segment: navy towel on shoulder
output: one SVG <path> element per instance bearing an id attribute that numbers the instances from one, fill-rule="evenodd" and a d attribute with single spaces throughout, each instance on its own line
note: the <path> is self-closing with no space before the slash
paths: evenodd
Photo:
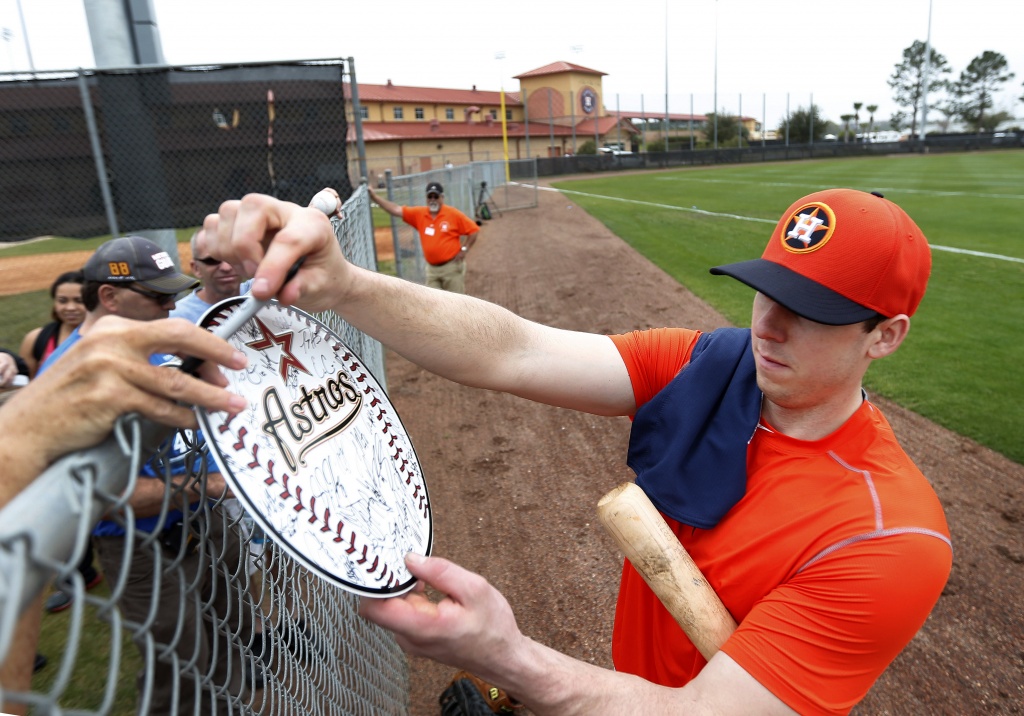
<path id="1" fill-rule="evenodd" d="M 681 523 L 704 529 L 713 528 L 745 494 L 747 445 L 758 424 L 762 393 L 758 389 L 749 329 L 725 328 L 702 335 L 693 349 L 690 361 L 673 380 L 636 412 L 631 432 L 627 463 L 637 474 L 637 482 L 660 511 Z"/>

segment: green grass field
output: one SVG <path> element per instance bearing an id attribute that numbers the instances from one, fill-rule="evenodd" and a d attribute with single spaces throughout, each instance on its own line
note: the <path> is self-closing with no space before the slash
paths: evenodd
<path id="1" fill-rule="evenodd" d="M 910 336 L 896 355 L 874 364 L 867 375 L 867 387 L 951 429 L 1024 464 L 1024 306 L 1024 150 L 979 153 L 882 157 L 719 167 L 564 181 L 555 184 L 588 212 L 736 324 L 749 327 L 752 290 L 733 280 L 708 274 L 710 266 L 759 256 L 776 221 L 792 202 L 809 192 L 836 186 L 879 191 L 905 209 L 921 227 L 933 247 L 933 269 L 928 292 L 914 318 Z M 1000 255 L 1011 260 L 951 252 L 940 247 Z"/>

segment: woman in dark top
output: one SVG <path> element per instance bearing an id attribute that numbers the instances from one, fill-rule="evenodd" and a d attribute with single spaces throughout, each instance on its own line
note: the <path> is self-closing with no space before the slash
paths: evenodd
<path id="1" fill-rule="evenodd" d="M 22 342 L 19 353 L 29 366 L 30 377 L 34 377 L 39 366 L 74 330 L 84 320 L 86 311 L 82 302 L 81 294 L 84 277 L 81 271 L 73 271 L 60 274 L 51 286 L 50 293 L 53 302 L 52 313 L 53 321 L 26 334 Z"/>

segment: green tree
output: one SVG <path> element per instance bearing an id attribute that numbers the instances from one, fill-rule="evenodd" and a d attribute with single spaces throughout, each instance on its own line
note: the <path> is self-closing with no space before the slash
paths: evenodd
<path id="1" fill-rule="evenodd" d="M 910 115 L 910 128 L 912 136 L 917 134 L 917 112 L 925 82 L 924 78 L 926 47 L 925 43 L 915 40 L 911 46 L 904 49 L 901 62 L 894 66 L 894 71 L 888 81 L 889 86 L 894 90 L 893 98 L 898 107 L 910 110 L 904 116 Z M 940 90 L 945 84 L 945 77 L 951 70 L 945 57 L 933 48 L 927 53 L 929 60 L 927 94 Z"/>
<path id="2" fill-rule="evenodd" d="M 981 132 L 994 132 L 997 127 L 1003 123 L 1013 119 L 1013 115 L 1006 111 L 991 112 L 985 116 L 979 128 Z"/>
<path id="3" fill-rule="evenodd" d="M 742 146 L 742 140 L 747 140 L 748 134 L 746 127 L 740 124 L 740 118 L 723 111 L 718 113 L 707 113 L 703 130 L 706 137 L 714 137 L 714 128 L 716 116 L 718 123 L 717 128 L 718 146 Z"/>
<path id="4" fill-rule="evenodd" d="M 799 107 L 787 118 L 783 118 L 778 129 L 778 135 L 782 137 L 786 136 L 787 129 L 790 142 L 795 143 L 809 143 L 812 139 L 812 126 L 813 128 L 813 141 L 820 141 L 826 132 L 827 120 L 823 118 L 817 105 L 811 105 L 809 109 Z"/>
<path id="5" fill-rule="evenodd" d="M 854 129 L 855 127 L 854 135 L 856 139 L 856 135 L 860 134 L 860 129 L 859 112 L 864 103 L 861 102 L 854 102 L 853 105 L 855 111 L 854 114 Z"/>
<path id="6" fill-rule="evenodd" d="M 933 109 L 941 114 L 942 118 L 938 123 L 942 133 L 947 133 L 951 124 L 953 119 L 959 116 L 959 107 L 954 97 L 950 96 L 932 106 Z"/>
<path id="7" fill-rule="evenodd" d="M 587 139 L 587 140 L 578 145 L 576 153 L 578 155 L 592 155 L 597 153 L 595 141 L 591 139 Z"/>
<path id="8" fill-rule="evenodd" d="M 906 126 L 906 113 L 902 112 L 896 112 L 891 115 L 889 123 L 892 130 L 899 132 Z"/>
<path id="9" fill-rule="evenodd" d="M 974 58 L 960 75 L 958 83 L 960 99 L 959 107 L 961 119 L 977 131 L 991 131 L 999 122 L 994 125 L 986 119 L 986 110 L 993 107 L 993 94 L 1016 75 L 1009 71 L 1006 58 L 1000 53 L 987 50 L 980 55 Z"/>
<path id="10" fill-rule="evenodd" d="M 869 125 L 868 132 L 873 134 L 874 130 L 874 115 L 878 108 L 878 104 L 868 104 L 865 108 L 869 114 Z"/>

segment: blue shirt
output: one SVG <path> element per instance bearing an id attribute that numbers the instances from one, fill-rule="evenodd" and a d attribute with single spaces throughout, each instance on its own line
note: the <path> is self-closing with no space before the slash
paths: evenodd
<path id="1" fill-rule="evenodd" d="M 183 318 L 197 325 L 199 320 L 207 310 L 214 305 L 205 301 L 198 296 L 200 288 L 191 292 L 185 297 L 177 301 L 174 309 L 170 311 L 169 317 L 176 318 Z M 247 293 L 252 283 L 252 278 L 240 284 L 239 295 Z"/>

